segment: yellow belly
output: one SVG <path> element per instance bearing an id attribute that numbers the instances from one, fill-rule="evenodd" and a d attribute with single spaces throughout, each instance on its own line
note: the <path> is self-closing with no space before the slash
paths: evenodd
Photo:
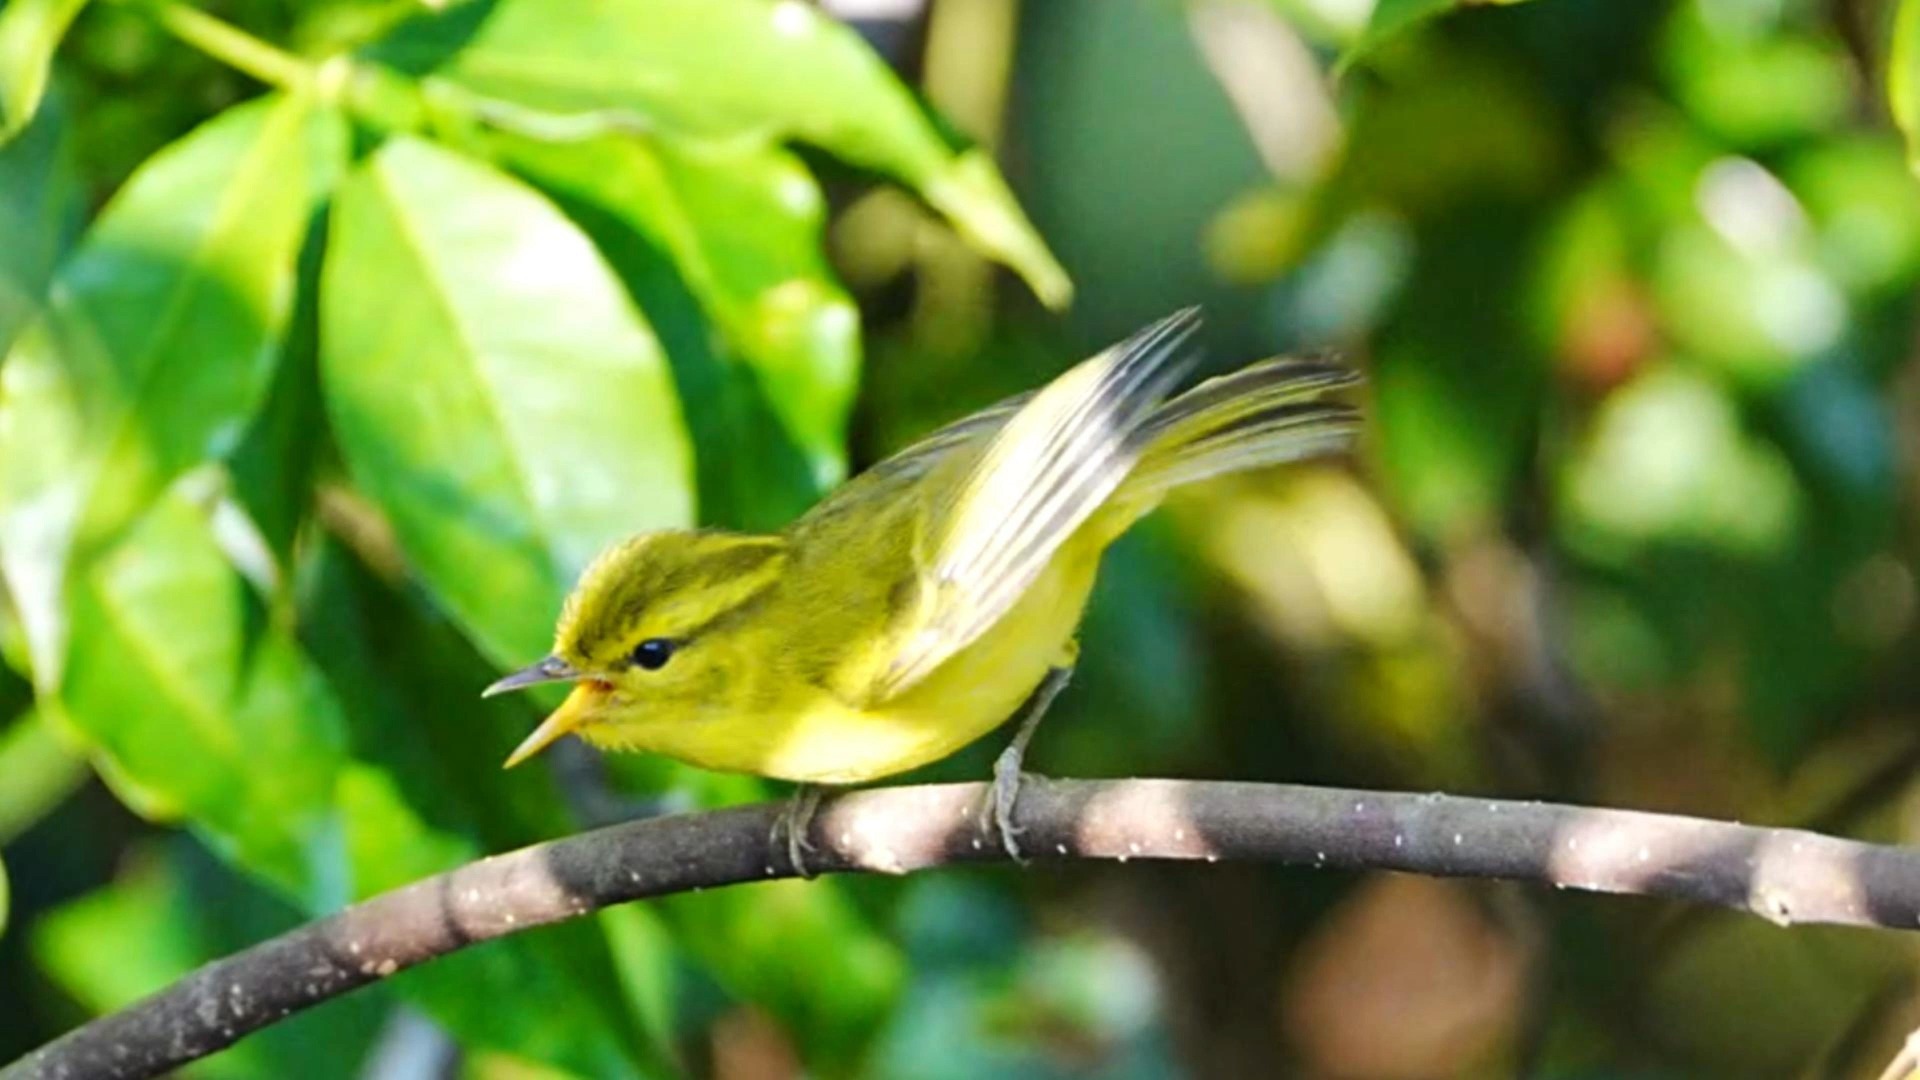
<path id="1" fill-rule="evenodd" d="M 1057 558 L 999 624 L 900 697 L 870 709 L 852 708 L 823 690 L 805 707 L 786 717 L 755 714 L 705 717 L 697 723 L 659 732 L 646 747 L 710 769 L 751 773 L 792 781 L 837 784 L 859 783 L 903 772 L 948 756 L 1006 722 L 1039 684 L 1050 667 L 1070 659 L 1073 639 L 1093 581 L 1098 556 Z"/>

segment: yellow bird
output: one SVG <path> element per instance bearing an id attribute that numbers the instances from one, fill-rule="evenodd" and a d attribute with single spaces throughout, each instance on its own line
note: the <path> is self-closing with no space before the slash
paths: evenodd
<path id="1" fill-rule="evenodd" d="M 1104 549 L 1176 486 L 1346 448 L 1359 425 L 1355 409 L 1320 397 L 1358 381 L 1353 372 L 1324 362 L 1275 358 L 1211 379 L 1169 400 L 1168 395 L 1191 366 L 1187 345 L 1199 319 L 1191 309 L 1168 317 L 1064 373 L 1037 392 L 1016 397 L 950 424 L 843 485 L 778 535 L 749 535 L 711 530 L 666 530 L 641 534 L 610 548 L 586 569 L 559 616 L 553 654 L 489 686 L 488 695 L 554 681 L 574 682 L 570 696 L 510 755 L 509 768 L 570 733 L 604 749 L 652 751 L 708 768 L 797 781 L 803 785 L 783 821 L 790 861 L 802 874 L 806 827 L 822 785 L 854 784 L 896 774 L 952 754 L 1027 708 L 1016 735 L 997 763 L 989 807 L 996 832 L 1011 855 L 1019 856 L 1012 819 L 1025 744 L 1072 667 L 1077 628 Z"/>

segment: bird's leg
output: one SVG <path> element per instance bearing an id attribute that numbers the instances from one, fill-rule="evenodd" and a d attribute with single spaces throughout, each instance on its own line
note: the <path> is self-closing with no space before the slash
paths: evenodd
<path id="1" fill-rule="evenodd" d="M 1040 722 L 1057 696 L 1065 689 L 1072 675 L 1072 666 L 1052 666 L 1024 705 L 1018 727 L 1012 740 L 996 759 L 986 810 L 1003 848 L 1015 862 L 1025 862 L 1016 837 L 1022 830 L 1015 826 L 1012 817 L 1023 777 L 1022 762 L 1026 748 Z"/>
<path id="2" fill-rule="evenodd" d="M 826 792 L 824 786 L 802 782 L 796 786 L 791 797 L 775 819 L 769 837 L 770 846 L 778 849 L 784 837 L 785 852 L 793 871 L 803 879 L 810 879 L 814 876 L 806 861 L 806 854 L 814 850 L 814 846 L 806 839 L 813 819 Z"/>

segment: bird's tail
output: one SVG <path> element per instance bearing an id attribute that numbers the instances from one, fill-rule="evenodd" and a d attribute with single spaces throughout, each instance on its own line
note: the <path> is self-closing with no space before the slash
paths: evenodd
<path id="1" fill-rule="evenodd" d="M 1118 532 L 1159 503 L 1171 489 L 1213 477 L 1338 452 L 1350 446 L 1360 426 L 1360 413 L 1348 403 L 1323 399 L 1326 394 L 1358 384 L 1360 376 L 1350 369 L 1315 359 L 1275 358 L 1208 380 L 1160 406 L 1134 433 L 1143 449 L 1130 474 L 1117 491 L 1101 524 Z"/>

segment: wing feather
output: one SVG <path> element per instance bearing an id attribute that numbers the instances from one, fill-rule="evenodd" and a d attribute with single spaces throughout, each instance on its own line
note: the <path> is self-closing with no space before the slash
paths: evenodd
<path id="1" fill-rule="evenodd" d="M 930 554 L 913 603 L 895 636 L 895 651 L 871 690 L 875 700 L 886 700 L 913 686 L 995 624 L 1033 582 L 1058 548 L 1124 481 L 1143 448 L 1140 430 L 1191 364 L 1184 347 L 1198 324 L 1198 312 L 1190 309 L 1168 317 L 1063 374 L 1007 417 L 961 482 L 931 516 Z"/>

